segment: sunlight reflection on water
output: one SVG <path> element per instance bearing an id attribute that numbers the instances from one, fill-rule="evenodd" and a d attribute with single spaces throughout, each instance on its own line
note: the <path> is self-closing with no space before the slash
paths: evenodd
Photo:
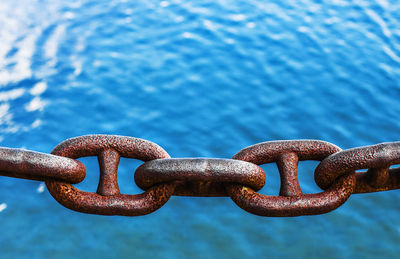
<path id="1" fill-rule="evenodd" d="M 119 1 L 103 2 L 79 1 L 3 1 L 0 7 L 0 139 L 1 145 L 50 152 L 58 143 L 67 138 L 92 133 L 120 134 L 148 139 L 161 145 L 174 157 L 205 156 L 228 158 L 246 146 L 267 140 L 306 138 L 321 139 L 345 148 L 398 140 L 400 129 L 398 118 L 400 111 L 400 3 L 380 1 L 349 2 L 335 1 L 328 3 L 309 0 L 302 2 L 220 0 L 214 1 Z M 54 256 L 103 257 L 108 253 L 121 257 L 131 256 L 134 249 L 136 257 L 195 257 L 211 255 L 224 258 L 279 256 L 293 257 L 352 256 L 397 256 L 400 239 L 396 226 L 400 225 L 397 191 L 351 197 L 342 207 L 327 215 L 291 219 L 261 218 L 242 212 L 227 198 L 204 199 L 173 197 L 163 208 L 151 215 L 135 218 L 107 217 L 79 214 L 61 207 L 51 197 L 42 183 L 1 177 L 0 186 L 1 242 L 4 255 L 11 258 L 29 255 L 36 257 Z M 133 171 L 140 161 L 122 160 L 119 171 L 120 188 L 129 193 L 142 192 L 133 182 Z M 96 157 L 82 159 L 88 170 L 87 179 L 77 187 L 95 192 L 99 175 Z M 316 162 L 303 162 L 300 167 L 300 183 L 305 192 L 320 192 L 312 179 Z M 263 165 L 267 174 L 267 185 L 259 193 L 278 194 L 279 178 L 275 164 Z M 23 238 L 16 238 L 15 233 L 24 233 Z"/>

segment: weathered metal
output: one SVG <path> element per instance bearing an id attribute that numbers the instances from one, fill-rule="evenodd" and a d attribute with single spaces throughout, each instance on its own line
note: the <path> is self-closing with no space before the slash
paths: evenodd
<path id="1" fill-rule="evenodd" d="M 260 167 L 254 164 L 243 161 L 228 159 L 192 158 L 175 158 L 171 159 L 158 159 L 149 161 L 138 167 L 135 173 L 135 181 L 138 186 L 145 190 L 155 185 L 163 183 L 175 182 L 176 186 L 173 195 L 184 196 L 202 196 L 207 197 L 226 196 L 225 187 L 225 183 L 236 183 L 251 187 L 256 190 L 261 189 L 265 183 L 265 173 Z"/>
<path id="2" fill-rule="evenodd" d="M 270 196 L 257 193 L 247 186 L 239 185 L 227 184 L 226 189 L 233 201 L 240 207 L 248 212 L 263 216 L 294 216 L 320 214 L 328 212 L 340 206 L 349 198 L 355 187 L 355 179 L 354 174 L 349 173 L 336 181 L 329 189 L 323 192 L 315 194 L 303 194 L 299 185 L 297 173 L 298 160 L 316 160 L 320 161 L 329 155 L 340 151 L 340 148 L 330 143 L 317 140 L 288 140 L 286 141 L 275 141 L 260 143 L 246 148 L 238 152 L 233 158 L 251 162 L 259 165 L 273 162 L 277 163 L 281 179 L 280 196 Z"/>
<path id="3" fill-rule="evenodd" d="M 0 148 L 0 175 L 34 180 L 45 181 L 51 195 L 64 206 L 76 211 L 93 214 L 138 216 L 150 213 L 158 209 L 166 203 L 172 195 L 195 196 L 229 196 L 241 208 L 256 215 L 284 217 L 289 216 L 312 215 L 326 213 L 342 205 L 352 193 L 361 193 L 400 189 L 400 168 L 389 168 L 400 163 L 400 142 L 383 143 L 375 145 L 344 150 L 328 142 L 316 140 L 293 140 L 264 142 L 242 149 L 231 159 L 199 158 L 171 158 L 166 151 L 156 144 L 146 140 L 130 137 L 110 135 L 87 135 L 66 140 L 55 147 L 51 154 L 47 154 L 20 149 Z M 146 191 L 141 194 L 133 195 L 121 194 L 118 185 L 118 167 L 121 156 L 141 160 L 146 162 L 137 168 L 134 175 L 137 185 Z M 71 185 L 82 181 L 86 175 L 85 165 L 75 159 L 87 156 L 97 156 L 100 170 L 100 179 L 96 193 L 81 191 Z M 298 163 L 304 160 L 321 160 L 314 173 L 315 182 L 325 191 L 312 194 L 303 194 L 299 182 L 297 173 Z M 257 193 L 265 184 L 265 174 L 259 165 L 273 162 L 277 164 L 281 180 L 281 184 L 279 196 L 270 196 Z M 365 172 L 355 172 L 361 169 L 369 169 Z"/>
<path id="4" fill-rule="evenodd" d="M 370 169 L 366 172 L 359 172 L 356 174 L 357 180 L 356 187 L 354 193 L 361 193 L 382 191 L 396 189 L 400 189 L 400 168 L 389 169 L 390 165 L 400 164 L 400 142 L 392 142 L 390 143 L 382 143 L 374 145 L 354 148 L 346 150 L 332 155 L 323 160 L 317 167 L 314 175 L 317 185 L 323 189 L 327 189 L 339 176 L 350 173 L 354 173 L 355 170 L 366 169 Z"/>
<path id="5" fill-rule="evenodd" d="M 162 184 L 154 186 L 144 193 L 137 195 L 132 195 L 120 194 L 118 186 L 117 173 L 120 156 L 148 161 L 154 159 L 169 158 L 169 155 L 160 147 L 154 143 L 144 140 L 136 138 L 121 136 L 97 135 L 89 135 L 80 137 L 69 139 L 58 145 L 52 152 L 54 155 L 77 158 L 85 156 L 98 156 L 100 168 L 100 182 L 98 186 L 97 193 L 84 192 L 77 189 L 68 183 L 57 181 L 45 181 L 51 195 L 60 203 L 67 208 L 77 211 L 87 213 L 107 215 L 123 215 L 134 216 L 147 214 L 152 212 L 159 208 L 166 203 L 173 193 L 175 185 L 171 183 Z"/>
<path id="6" fill-rule="evenodd" d="M 34 180 L 43 181 L 51 179 L 69 182 L 72 183 L 79 183 L 86 177 L 86 169 L 82 163 L 76 160 L 64 157 L 57 156 L 49 154 L 13 148 L 6 148 L 0 147 L 0 175 L 5 176 Z"/>

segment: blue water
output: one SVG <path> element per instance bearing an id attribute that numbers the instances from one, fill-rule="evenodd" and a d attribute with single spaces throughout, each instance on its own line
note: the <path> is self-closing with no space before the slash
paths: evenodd
<path id="1" fill-rule="evenodd" d="M 49 152 L 60 142 L 70 137 L 96 133 L 125 135 L 142 138 L 158 143 L 173 157 L 208 157 L 229 158 L 245 146 L 269 140 L 306 138 L 329 141 L 344 149 L 400 139 L 400 3 L 396 1 L 286 1 L 239 0 L 169 1 L 43 1 L 5 1 L 0 2 L 0 145 Z M 111 217 L 81 214 L 67 209 L 58 204 L 40 182 L 0 177 L 0 257 L 5 258 L 73 258 L 195 258 L 290 257 L 364 258 L 395 257 L 400 251 L 400 191 L 354 195 L 340 208 L 326 215 L 291 218 L 266 218 L 253 215 L 241 210 L 228 198 L 206 198 L 174 197 L 163 207 L 150 215 L 139 217 Z M 134 184 L 133 173 L 141 161 L 122 159 L 119 171 L 119 185 L 123 193 L 134 194 L 143 192 Z M 299 175 L 303 192 L 310 193 L 321 191 L 313 181 L 313 171 L 318 162 L 308 161 L 300 164 Z M 76 187 L 83 190 L 96 191 L 99 175 L 96 157 L 80 159 L 89 170 L 86 179 Z M 275 164 L 262 165 L 267 175 L 267 183 L 260 193 L 277 195 L 279 191 L 279 175 Z"/>

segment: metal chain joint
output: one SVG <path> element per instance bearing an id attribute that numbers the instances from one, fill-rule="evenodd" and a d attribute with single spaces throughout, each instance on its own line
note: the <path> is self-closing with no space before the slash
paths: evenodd
<path id="1" fill-rule="evenodd" d="M 392 142 L 343 150 L 328 142 L 316 140 L 292 140 L 264 142 L 243 149 L 230 159 L 202 158 L 170 158 L 167 152 L 155 143 L 138 138 L 110 135 L 87 135 L 69 139 L 61 143 L 49 154 L 25 150 L 0 147 L 0 175 L 4 176 L 34 180 L 45 181 L 50 194 L 62 205 L 75 211 L 92 214 L 137 216 L 151 213 L 163 206 L 172 195 L 181 196 L 200 196 L 205 197 L 228 196 L 241 208 L 251 213 L 262 216 L 284 217 L 323 214 L 338 208 L 353 194 L 400 189 L 400 168 L 389 168 L 400 163 L 400 142 Z M 120 157 L 132 158 L 144 161 L 135 171 L 134 177 L 136 184 L 145 191 L 136 195 L 120 194 L 117 176 Z M 96 193 L 80 191 L 72 185 L 83 181 L 86 175 L 86 167 L 76 159 L 84 156 L 97 156 L 100 169 L 100 179 Z M 299 182 L 297 174 L 298 163 L 305 160 L 313 160 L 320 161 L 314 172 L 315 183 L 324 191 L 314 194 L 303 194 Z M 279 196 L 269 196 L 256 193 L 265 185 L 266 177 L 261 165 L 267 163 L 276 163 L 280 173 L 281 184 Z M 356 170 L 367 169 L 362 172 Z"/>

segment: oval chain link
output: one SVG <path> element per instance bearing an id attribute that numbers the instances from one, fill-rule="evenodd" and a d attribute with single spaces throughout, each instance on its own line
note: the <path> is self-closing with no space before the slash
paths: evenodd
<path id="1" fill-rule="evenodd" d="M 175 190 L 173 195 L 184 196 L 199 196 L 206 197 L 227 196 L 225 189 L 225 183 L 236 183 L 251 187 L 256 190 L 261 189 L 265 183 L 265 173 L 260 167 L 254 164 L 243 161 L 228 159 L 192 158 L 176 158 L 172 159 L 158 159 L 147 162 L 138 167 L 135 173 L 135 181 L 138 186 L 145 190 L 157 184 L 168 182 L 176 182 Z"/>
<path id="2" fill-rule="evenodd" d="M 55 180 L 64 181 L 71 183 L 79 183 L 86 177 L 86 168 L 82 163 L 76 160 L 64 157 L 57 156 L 49 154 L 13 148 L 6 148 L 0 147 L 0 175 L 5 176 L 32 180 L 43 181 L 51 179 Z"/>
<path id="3" fill-rule="evenodd" d="M 243 209 L 251 213 L 262 216 L 278 216 L 276 217 L 291 216 L 310 215 L 326 213 L 340 206 L 349 198 L 355 187 L 355 179 L 354 174 L 349 173 L 339 179 L 325 191 L 317 194 L 303 194 L 300 187 L 297 174 L 298 161 L 307 160 L 316 160 L 320 161 L 329 155 L 340 151 L 341 149 L 331 143 L 315 140 L 289 140 L 287 141 L 275 141 L 260 143 L 246 148 L 238 152 L 233 158 L 250 162 L 260 165 L 273 162 L 277 163 L 281 179 L 280 196 L 270 196 L 260 194 L 246 186 L 234 184 L 227 184 L 226 187 L 228 193 L 234 202 Z"/>
<path id="4" fill-rule="evenodd" d="M 356 174 L 357 181 L 354 193 L 365 193 L 398 189 L 400 188 L 400 169 L 396 168 L 390 169 L 389 167 L 400 163 L 400 142 L 393 142 L 389 143 L 382 143 L 374 145 L 354 148 L 342 151 L 328 157 L 321 162 L 316 169 L 315 174 L 315 181 L 320 188 L 326 189 L 339 177 L 347 173 L 362 169 L 369 169 L 365 172 L 360 172 Z"/>
<path id="5" fill-rule="evenodd" d="M 56 155 L 77 158 L 87 156 L 98 156 L 100 171 L 100 181 L 98 186 L 97 193 L 84 192 L 77 189 L 70 184 L 65 182 L 55 181 L 47 181 L 46 184 L 48 189 L 51 194 L 59 203 L 68 208 L 77 211 L 86 213 L 108 215 L 119 215 L 134 216 L 147 214 L 156 210 L 166 203 L 171 196 L 174 190 L 174 183 L 167 183 L 154 186 L 144 193 L 136 195 L 132 195 L 120 194 L 118 185 L 117 176 L 118 167 L 120 156 L 148 161 L 154 159 L 169 158 L 169 155 L 160 147 L 154 143 L 144 140 L 136 138 L 121 136 L 97 135 L 88 135 L 66 140 L 57 146 L 52 153 Z"/>

